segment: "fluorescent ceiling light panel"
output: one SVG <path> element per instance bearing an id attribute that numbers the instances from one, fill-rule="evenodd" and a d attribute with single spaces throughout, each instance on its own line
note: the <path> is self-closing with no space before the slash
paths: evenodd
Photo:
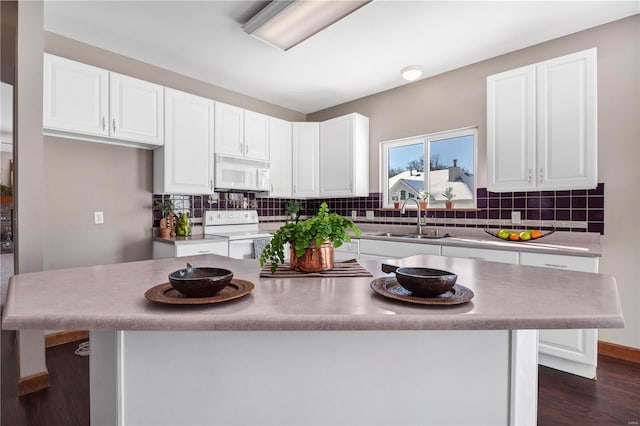
<path id="1" fill-rule="evenodd" d="M 371 0 L 274 0 L 243 25 L 243 29 L 249 34 L 265 42 L 282 50 L 286 51 L 343 18 L 361 7 L 371 2 Z"/>

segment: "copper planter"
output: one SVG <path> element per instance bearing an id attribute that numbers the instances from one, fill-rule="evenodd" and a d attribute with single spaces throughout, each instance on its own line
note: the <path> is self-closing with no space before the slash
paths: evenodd
<path id="1" fill-rule="evenodd" d="M 330 240 L 326 240 L 318 247 L 314 241 L 311 242 L 310 247 L 305 248 L 305 252 L 301 257 L 297 257 L 294 248 L 290 246 L 290 263 L 292 269 L 303 272 L 319 272 L 333 269 L 334 265 L 334 248 Z"/>

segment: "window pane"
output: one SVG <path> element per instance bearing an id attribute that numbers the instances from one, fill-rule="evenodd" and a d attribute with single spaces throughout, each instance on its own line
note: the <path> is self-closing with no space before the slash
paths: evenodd
<path id="1" fill-rule="evenodd" d="M 388 148 L 388 185 L 389 191 L 387 195 L 388 198 L 386 204 L 394 204 L 393 196 L 396 195 L 397 199 L 403 201 L 409 198 L 415 198 L 417 193 L 424 189 L 424 142 L 414 144 Z"/>
<path id="2" fill-rule="evenodd" d="M 474 139 L 473 134 L 459 137 L 431 141 L 429 145 L 430 166 L 429 179 L 430 200 L 444 201 L 443 192 L 450 186 L 455 196 L 454 201 L 473 200 L 475 192 L 474 165 Z"/>

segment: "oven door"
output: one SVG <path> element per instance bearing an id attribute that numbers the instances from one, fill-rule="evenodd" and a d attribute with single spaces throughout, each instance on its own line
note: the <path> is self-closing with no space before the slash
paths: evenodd
<path id="1" fill-rule="evenodd" d="M 237 259 L 254 259 L 254 250 L 253 239 L 241 239 L 239 240 L 229 240 L 229 257 Z"/>

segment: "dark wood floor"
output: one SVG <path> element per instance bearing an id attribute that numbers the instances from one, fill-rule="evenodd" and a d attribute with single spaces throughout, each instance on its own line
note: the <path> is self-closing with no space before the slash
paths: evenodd
<path id="1" fill-rule="evenodd" d="M 540 366 L 539 385 L 538 425 L 638 425 L 640 421 L 640 365 L 601 356 L 599 360 L 598 381 L 593 381 Z M 50 375 L 50 388 L 21 398 L 17 398 L 17 388 L 15 354 L 15 332 L 2 331 L 1 426 L 80 426 L 89 425 L 89 409 L 88 358 L 74 355 L 78 342 L 47 349 L 47 363 Z"/>

